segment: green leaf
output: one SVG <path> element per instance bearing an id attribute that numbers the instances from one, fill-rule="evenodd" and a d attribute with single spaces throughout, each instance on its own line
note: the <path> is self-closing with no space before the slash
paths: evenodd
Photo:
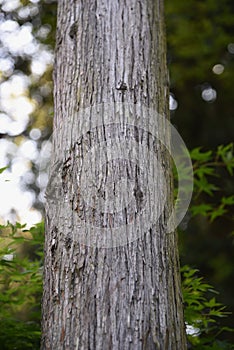
<path id="1" fill-rule="evenodd" d="M 234 195 L 227 197 L 222 197 L 221 202 L 223 203 L 221 204 L 228 205 L 234 205 Z"/>
<path id="2" fill-rule="evenodd" d="M 217 208 L 218 209 L 213 210 L 210 216 L 211 222 L 213 222 L 216 218 L 221 216 L 227 212 L 227 210 L 222 206 L 224 205 L 222 205 Z"/>
<path id="3" fill-rule="evenodd" d="M 226 166 L 228 171 L 231 176 L 233 175 L 234 167 L 234 159 L 233 150 L 234 144 L 232 143 L 229 144 L 225 146 L 223 145 L 218 146 L 217 154 L 222 160 Z"/>
<path id="4" fill-rule="evenodd" d="M 203 278 L 195 276 L 199 270 L 193 269 L 186 265 L 181 269 L 182 277 L 182 287 L 185 310 L 184 310 L 186 325 L 192 327 L 195 331 L 194 335 L 187 334 L 189 343 L 191 344 L 193 349 L 201 350 L 214 349 L 231 349 L 228 343 L 220 342 L 217 338 L 220 333 L 224 331 L 233 331 L 227 327 L 227 329 L 221 328 L 217 322 L 217 318 L 226 317 L 228 312 L 224 311 L 226 307 L 216 301 L 215 297 L 207 298 L 208 292 L 217 293 L 212 290 L 210 285 L 203 282 Z M 215 346 L 219 343 L 219 347 Z"/>
<path id="5" fill-rule="evenodd" d="M 208 181 L 205 177 L 202 177 L 198 179 L 194 179 L 194 183 L 195 187 L 199 192 L 203 192 L 209 194 L 211 196 L 213 196 L 213 192 L 219 190 L 219 188 L 215 185 L 209 182 Z"/>
<path id="6" fill-rule="evenodd" d="M 9 166 L 5 166 L 7 167 L 0 168 L 0 174 L 4 172 L 8 167 L 9 169 Z"/>
<path id="7" fill-rule="evenodd" d="M 213 210 L 213 208 L 211 204 L 207 204 L 203 203 L 204 204 L 196 205 L 191 206 L 190 210 L 191 210 L 193 216 L 199 215 L 199 214 L 204 216 L 208 216 L 209 212 Z"/>
<path id="8" fill-rule="evenodd" d="M 207 162 L 212 158 L 212 153 L 213 153 L 212 151 L 202 152 L 201 151 L 201 147 L 198 147 L 194 149 L 190 152 L 191 159 L 196 160 L 194 161 Z"/>
<path id="9" fill-rule="evenodd" d="M 201 166 L 200 166 L 196 169 L 194 171 L 194 175 L 196 175 L 200 177 L 204 177 L 202 176 L 207 175 L 217 176 L 216 172 L 215 174 L 215 169 L 213 167 L 205 166 L 207 165 L 203 165 Z"/>

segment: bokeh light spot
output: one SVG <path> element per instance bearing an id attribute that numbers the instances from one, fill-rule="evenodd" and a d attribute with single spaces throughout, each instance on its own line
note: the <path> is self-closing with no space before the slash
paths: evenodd
<path id="1" fill-rule="evenodd" d="M 221 64 L 216 64 L 212 69 L 213 73 L 218 75 L 222 74 L 224 70 L 224 66 Z"/>

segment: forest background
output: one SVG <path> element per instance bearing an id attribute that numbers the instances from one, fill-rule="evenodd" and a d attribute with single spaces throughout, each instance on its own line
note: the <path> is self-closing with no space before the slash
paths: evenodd
<path id="1" fill-rule="evenodd" d="M 191 153 L 194 169 L 194 194 L 190 209 L 179 228 L 179 238 L 181 266 L 189 265 L 190 269 L 184 268 L 184 290 L 187 321 L 193 325 L 190 342 L 194 348 L 201 349 L 201 329 L 213 336 L 213 347 L 229 349 L 234 341 L 234 334 L 228 329 L 234 326 L 234 267 L 234 227 L 233 223 L 234 193 L 233 171 L 234 167 L 233 145 L 234 119 L 233 89 L 234 85 L 234 4 L 232 0 L 180 1 L 166 0 L 165 10 L 168 50 L 168 65 L 170 73 L 170 100 L 171 122 L 178 130 Z M 42 248 L 44 231 L 43 226 L 43 206 L 50 154 L 53 114 L 52 81 L 53 59 L 53 50 L 55 43 L 56 15 L 56 1 L 24 0 L 0 0 L 0 191 L 0 220 L 1 225 L 0 242 L 0 340 L 5 349 L 11 349 L 13 343 L 17 349 L 38 348 L 40 333 L 40 321 L 41 275 L 43 260 Z M 213 322 L 224 332 L 212 330 Z M 214 294 L 213 289 L 206 284 L 212 285 L 218 294 Z M 227 306 L 223 311 L 219 303 Z"/>

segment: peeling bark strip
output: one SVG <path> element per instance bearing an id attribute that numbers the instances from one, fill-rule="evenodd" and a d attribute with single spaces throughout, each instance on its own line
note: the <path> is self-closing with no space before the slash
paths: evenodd
<path id="1" fill-rule="evenodd" d="M 51 172 L 47 194 L 47 224 L 45 248 L 42 342 L 41 349 L 56 350 L 129 350 L 182 350 L 186 348 L 181 295 L 176 233 L 166 234 L 164 229 L 172 208 L 172 197 L 170 157 L 161 142 L 149 136 L 151 130 L 139 127 L 147 117 L 140 107 L 151 108 L 168 119 L 168 79 L 166 67 L 165 37 L 163 21 L 163 2 L 159 0 L 87 0 L 59 0 L 58 7 L 57 42 L 54 73 L 54 92 L 55 108 L 54 133 Z M 101 169 L 100 179 L 103 183 L 100 189 L 103 202 L 91 198 L 87 183 L 87 198 L 78 179 L 84 171 L 83 181 L 87 180 L 84 170 L 86 149 L 93 143 L 96 147 L 95 157 L 91 159 L 94 173 Z M 137 239 L 127 239 L 127 243 L 107 249 L 97 248 L 102 240 L 112 238 L 112 226 L 134 221 L 136 217 L 140 218 Z M 159 192 L 155 207 L 161 214 L 157 221 L 145 223 L 141 217 L 147 208 L 147 194 L 153 189 Z M 132 154 L 140 148 L 143 138 L 148 149 L 152 148 L 157 156 L 147 159 L 130 158 Z M 95 217 L 92 207 L 98 204 L 106 216 L 106 232 L 100 224 L 100 217 L 94 225 Z M 152 187 L 145 175 L 150 166 L 157 170 L 157 161 L 161 166 L 161 170 L 155 173 L 154 181 L 157 185 Z M 103 163 L 111 143 L 120 150 L 119 157 Z M 90 229 L 90 221 L 93 225 L 94 240 L 91 245 L 83 244 L 81 239 Z M 108 195 L 107 184 L 113 185 L 110 190 L 117 206 L 124 209 L 117 214 L 107 199 Z M 109 102 L 108 113 L 115 118 L 113 127 L 105 125 L 103 112 Z M 128 133 L 123 125 L 126 112 L 135 120 Z M 165 138 L 169 138 L 169 129 L 155 120 L 155 126 Z M 120 179 L 126 179 L 130 197 L 126 197 L 118 184 Z M 80 216 L 86 216 L 85 226 L 81 228 L 77 223 Z M 82 206 L 82 200 L 89 201 L 91 209 L 86 212 Z M 82 126 L 90 122 L 89 134 Z M 103 148 L 103 155 L 97 146 L 101 140 Z M 104 125 L 95 131 L 92 125 Z M 128 208 L 124 200 L 133 204 Z M 160 196 L 166 197 L 165 206 Z M 131 149 L 131 139 L 135 142 Z M 147 165 L 143 170 L 142 163 Z"/>

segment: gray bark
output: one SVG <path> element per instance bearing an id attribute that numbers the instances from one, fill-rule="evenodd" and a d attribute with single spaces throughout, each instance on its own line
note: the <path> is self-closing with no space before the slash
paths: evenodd
<path id="1" fill-rule="evenodd" d="M 170 157 L 164 146 L 149 129 L 159 130 L 161 135 L 168 143 L 169 131 L 163 120 L 155 118 L 155 125 L 146 128 L 149 109 L 157 112 L 164 118 L 168 118 L 168 76 L 166 66 L 166 57 L 163 6 L 162 0 L 99 0 L 62 0 L 58 2 L 57 37 L 54 73 L 54 91 L 55 113 L 51 173 L 47 193 L 45 258 L 42 333 L 42 349 L 116 350 L 161 349 L 184 350 L 186 346 L 181 295 L 176 233 L 166 233 L 165 227 L 172 208 L 172 181 Z M 119 155 L 109 161 L 110 149 Z M 133 123 L 124 123 L 127 112 L 129 116 Z M 151 206 L 146 204 L 155 197 L 155 203 Z M 107 200 L 107 186 L 109 190 L 110 201 Z M 146 176 L 148 171 L 152 175 L 151 180 Z M 119 180 L 126 182 L 118 187 Z M 132 156 L 134 150 L 139 156 Z M 157 164 L 161 164 L 160 172 Z"/>

